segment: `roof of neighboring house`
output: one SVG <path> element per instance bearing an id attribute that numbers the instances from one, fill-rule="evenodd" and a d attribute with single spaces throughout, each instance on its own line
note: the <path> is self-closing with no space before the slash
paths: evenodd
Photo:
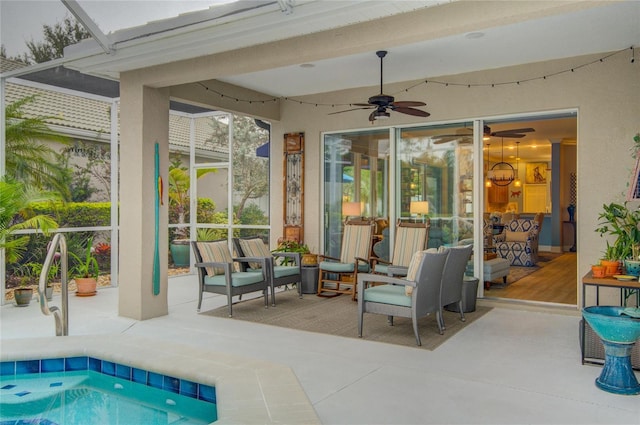
<path id="1" fill-rule="evenodd" d="M 75 94 L 70 90 L 62 90 L 48 89 L 39 84 L 12 78 L 5 86 L 5 101 L 7 105 L 25 97 L 34 96 L 34 101 L 25 104 L 22 109 L 24 116 L 28 118 L 39 117 L 52 126 L 56 126 L 58 130 L 74 136 L 103 141 L 109 140 L 111 129 L 111 108 L 112 102 L 107 98 L 102 99 L 98 96 L 84 96 L 79 93 Z M 169 124 L 169 138 L 171 147 L 188 150 L 190 138 L 190 117 L 186 114 L 170 113 Z M 226 155 L 229 149 L 221 143 L 214 143 L 211 139 L 210 117 L 195 117 L 195 135 L 196 149 L 213 153 Z M 25 65 L 18 62 L 7 60 L 3 58 L 0 62 L 2 70 L 19 68 Z"/>

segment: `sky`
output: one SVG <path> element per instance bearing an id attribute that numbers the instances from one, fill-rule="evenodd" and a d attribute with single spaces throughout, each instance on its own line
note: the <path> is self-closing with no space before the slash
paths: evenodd
<path id="1" fill-rule="evenodd" d="M 206 9 L 214 4 L 229 2 L 229 0 L 78 0 L 79 4 L 94 20 L 98 26 L 105 34 L 124 28 L 134 27 L 155 20 L 168 18 L 187 12 Z M 44 24 L 52 26 L 56 23 L 61 21 L 67 16 L 72 16 L 60 0 L 0 0 L 0 43 L 5 46 L 8 56 L 15 56 L 27 52 L 26 42 L 31 40 L 42 41 L 42 29 Z"/>

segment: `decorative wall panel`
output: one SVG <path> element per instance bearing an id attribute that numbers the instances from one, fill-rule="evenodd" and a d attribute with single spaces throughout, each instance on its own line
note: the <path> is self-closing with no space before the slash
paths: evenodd
<path id="1" fill-rule="evenodd" d="M 284 172 L 284 230 L 283 235 L 285 240 L 295 240 L 299 242 L 303 242 L 304 214 L 304 133 L 287 133 L 284 137 L 284 164 L 283 168 Z"/>

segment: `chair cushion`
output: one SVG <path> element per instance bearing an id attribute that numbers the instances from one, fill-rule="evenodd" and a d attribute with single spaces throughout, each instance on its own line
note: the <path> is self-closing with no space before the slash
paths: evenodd
<path id="1" fill-rule="evenodd" d="M 417 228 L 397 226 L 396 231 L 396 241 L 394 247 L 394 251 L 392 259 L 394 265 L 404 266 L 408 266 L 415 252 L 423 249 L 426 238 L 427 231 L 426 227 Z"/>
<path id="2" fill-rule="evenodd" d="M 348 224 L 344 226 L 344 231 L 341 250 L 340 262 L 347 264 L 353 262 L 356 257 L 364 258 L 368 258 L 371 249 L 372 225 L 364 225 Z"/>
<path id="3" fill-rule="evenodd" d="M 240 246 L 245 257 L 270 257 L 271 253 L 268 249 L 265 243 L 259 238 L 253 238 L 249 239 L 239 239 Z M 250 262 L 249 265 L 252 269 L 260 269 L 263 263 Z"/>
<path id="4" fill-rule="evenodd" d="M 406 296 L 404 287 L 401 285 L 381 285 L 364 289 L 364 301 L 367 301 L 400 306 L 411 307 L 411 296 Z"/>
<path id="5" fill-rule="evenodd" d="M 299 273 L 299 268 L 295 266 L 274 266 L 273 270 L 274 278 L 278 278 L 286 276 L 291 276 Z"/>
<path id="6" fill-rule="evenodd" d="M 228 244 L 226 240 L 210 242 L 196 242 L 199 251 L 203 262 L 223 262 L 230 263 L 233 261 L 229 250 Z M 219 267 L 205 267 L 209 276 L 224 275 L 224 269 Z"/>
<path id="7" fill-rule="evenodd" d="M 388 273 L 388 266 L 389 265 L 385 264 L 376 263 L 373 270 L 374 272 L 375 273 L 387 275 Z"/>
<path id="8" fill-rule="evenodd" d="M 231 286 L 236 287 L 244 286 L 260 282 L 264 280 L 262 273 L 252 272 L 232 272 L 231 279 Z M 206 276 L 204 280 L 204 285 L 222 286 L 226 286 L 225 275 L 216 275 L 214 276 Z"/>
<path id="9" fill-rule="evenodd" d="M 527 231 L 512 231 L 508 229 L 507 228 L 506 235 L 506 241 L 509 242 L 526 242 L 531 234 Z"/>
<path id="10" fill-rule="evenodd" d="M 424 256 L 427 251 L 418 251 L 414 253 L 414 254 L 408 267 L 406 279 L 410 281 L 415 281 L 417 276 L 417 272 L 421 262 Z M 413 291 L 413 287 L 407 286 L 404 288 L 406 296 L 411 296 Z"/>
<path id="11" fill-rule="evenodd" d="M 340 273 L 347 273 L 354 272 L 355 268 L 354 263 L 346 263 L 327 261 L 323 261 L 319 263 L 319 268 L 324 271 Z M 358 263 L 358 272 L 368 272 L 369 268 L 368 264 Z"/>

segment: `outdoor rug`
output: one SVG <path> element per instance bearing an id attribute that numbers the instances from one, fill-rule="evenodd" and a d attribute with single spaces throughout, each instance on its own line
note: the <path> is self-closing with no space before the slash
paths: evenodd
<path id="1" fill-rule="evenodd" d="M 357 329 L 357 302 L 352 301 L 350 296 L 343 295 L 332 298 L 319 297 L 314 294 L 306 294 L 300 300 L 296 290 L 287 290 L 276 294 L 276 307 L 264 308 L 264 302 L 262 298 L 238 302 L 233 305 L 233 317 L 228 320 L 240 320 L 319 333 L 352 338 L 358 338 Z M 422 344 L 421 348 L 416 345 L 411 319 L 394 317 L 394 326 L 387 325 L 387 317 L 383 315 L 365 313 L 362 339 L 411 347 L 433 350 L 461 330 L 492 309 L 478 305 L 475 312 L 465 313 L 466 322 L 461 322 L 459 313 L 445 311 L 443 315 L 446 327 L 444 335 L 439 334 L 434 313 L 419 320 L 419 330 Z M 224 318 L 228 318 L 228 307 L 224 306 L 201 314 Z"/>

